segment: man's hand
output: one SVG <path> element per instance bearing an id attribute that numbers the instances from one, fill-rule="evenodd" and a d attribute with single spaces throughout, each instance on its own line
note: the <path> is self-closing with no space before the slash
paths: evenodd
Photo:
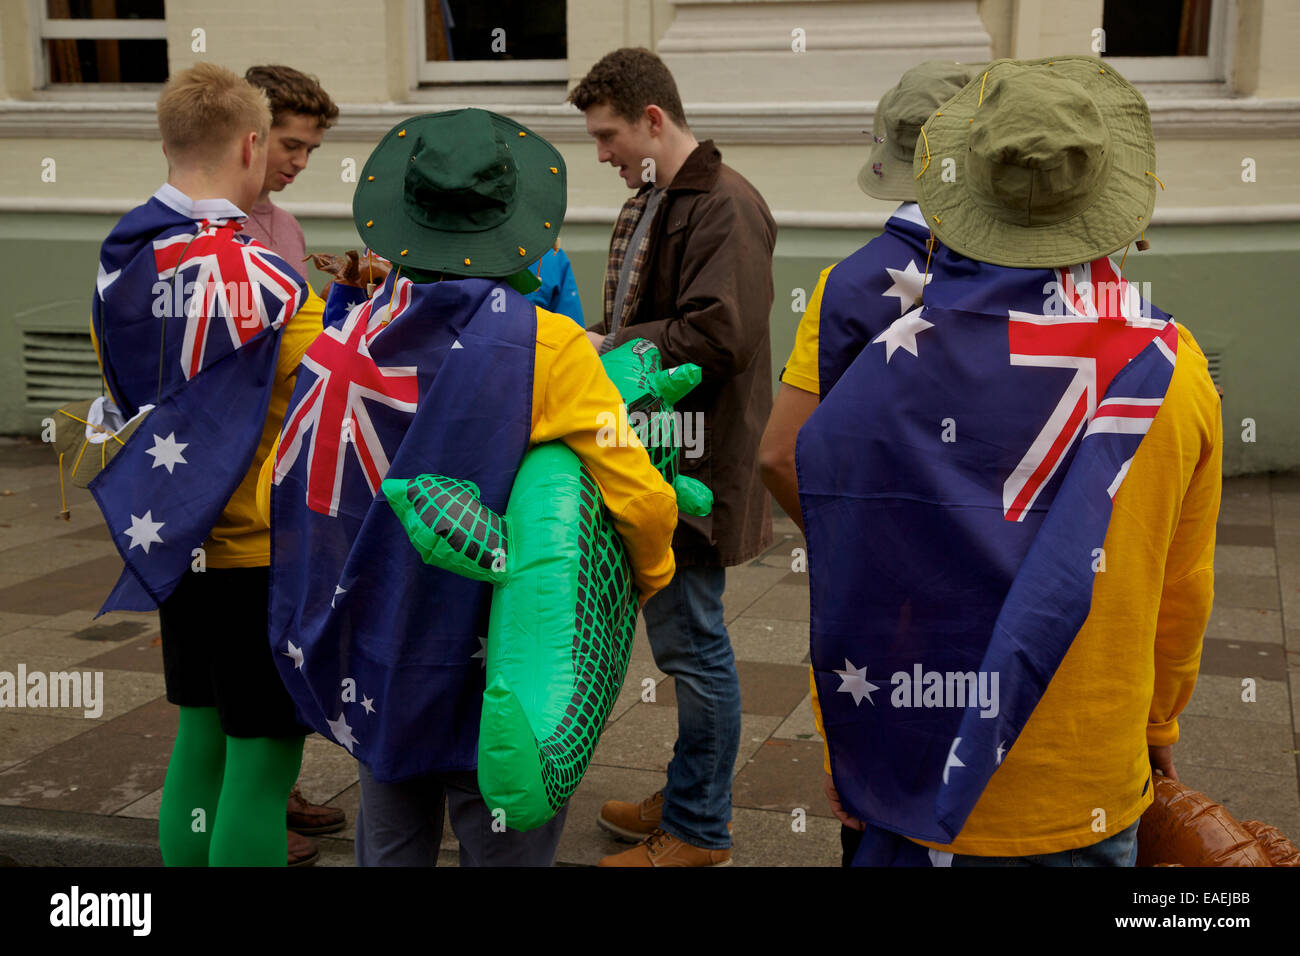
<path id="1" fill-rule="evenodd" d="M 1169 779 L 1177 781 L 1179 778 L 1172 760 L 1172 745 L 1148 747 L 1150 763 L 1153 769 Z"/>
<path id="2" fill-rule="evenodd" d="M 601 333 L 590 330 L 586 330 L 586 334 L 589 340 L 598 353 L 600 348 L 603 343 L 605 336 Z"/>
<path id="3" fill-rule="evenodd" d="M 844 825 L 856 830 L 865 830 L 865 824 L 847 814 L 841 804 L 830 774 L 825 774 L 824 789 L 835 817 Z"/>
<path id="4" fill-rule="evenodd" d="M 364 288 L 372 282 L 377 286 L 384 281 L 391 269 L 391 264 L 386 260 L 373 254 L 361 259 L 357 251 L 353 250 L 342 256 L 326 254 L 311 254 L 306 258 L 312 261 L 316 268 L 332 276 L 340 284 Z"/>

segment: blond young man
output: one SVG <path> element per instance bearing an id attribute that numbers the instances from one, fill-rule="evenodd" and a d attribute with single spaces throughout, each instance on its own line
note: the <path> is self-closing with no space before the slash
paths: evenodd
<path id="1" fill-rule="evenodd" d="M 300 765 L 304 733 L 274 667 L 266 634 L 269 577 L 269 526 L 254 508 L 255 478 L 280 426 L 300 357 L 321 328 L 322 304 L 283 259 L 242 234 L 242 223 L 264 184 L 271 114 L 265 96 L 230 70 L 204 63 L 171 78 L 159 98 L 158 117 L 169 178 L 150 200 L 124 216 L 103 244 L 91 323 L 107 388 L 126 418 L 153 408 L 94 491 L 127 567 L 104 609 L 159 610 L 168 700 L 180 707 L 178 731 L 163 790 L 159 824 L 160 849 L 167 865 L 285 865 L 284 807 Z"/>

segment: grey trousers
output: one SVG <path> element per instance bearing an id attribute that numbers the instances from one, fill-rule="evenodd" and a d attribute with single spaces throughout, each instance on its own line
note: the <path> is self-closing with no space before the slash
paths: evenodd
<path id="1" fill-rule="evenodd" d="M 358 763 L 362 795 L 355 822 L 355 854 L 357 866 L 436 866 L 446 805 L 451 827 L 460 844 L 460 866 L 465 867 L 505 866 L 552 867 L 564 825 L 567 805 L 546 825 L 528 832 L 493 827 L 494 817 L 482 798 L 473 772 L 435 774 L 397 783 L 378 783 L 364 764 Z"/>

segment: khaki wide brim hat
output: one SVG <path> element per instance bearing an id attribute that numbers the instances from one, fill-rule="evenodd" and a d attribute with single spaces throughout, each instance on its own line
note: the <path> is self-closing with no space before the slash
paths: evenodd
<path id="1" fill-rule="evenodd" d="M 961 64 L 949 61 L 933 60 L 924 62 L 904 73 L 897 84 L 881 96 L 874 114 L 872 129 L 873 146 L 867 161 L 860 170 L 857 179 L 860 189 L 871 197 L 888 200 L 916 201 L 917 188 L 913 167 L 913 156 L 920 129 L 938 107 L 957 93 L 984 64 Z"/>
<path id="2" fill-rule="evenodd" d="M 938 240 L 968 258 L 1000 265 L 1026 268 L 1059 267 L 1092 261 L 1125 247 L 1148 227 L 1157 189 L 1154 140 L 1147 103 L 1140 93 L 1106 62 L 1090 56 L 1065 56 L 1024 61 L 995 60 L 934 114 L 924 126 L 913 159 L 920 208 Z"/>

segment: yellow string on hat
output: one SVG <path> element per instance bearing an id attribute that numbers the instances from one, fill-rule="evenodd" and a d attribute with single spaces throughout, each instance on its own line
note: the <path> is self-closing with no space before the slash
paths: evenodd
<path id="1" fill-rule="evenodd" d="M 1162 191 L 1165 189 L 1165 184 L 1161 181 L 1159 177 L 1149 170 L 1145 170 L 1145 175 L 1151 176 L 1159 184 Z"/>
<path id="2" fill-rule="evenodd" d="M 987 81 L 988 71 L 985 71 L 982 78 L 978 102 L 977 103 L 977 108 L 981 107 L 984 94 L 986 79 Z"/>
<path id="3" fill-rule="evenodd" d="M 923 125 L 920 130 L 923 141 L 923 162 L 921 170 L 916 175 L 913 179 L 919 179 L 929 167 L 931 158 L 928 143 L 928 138 L 926 134 L 925 126 Z"/>

